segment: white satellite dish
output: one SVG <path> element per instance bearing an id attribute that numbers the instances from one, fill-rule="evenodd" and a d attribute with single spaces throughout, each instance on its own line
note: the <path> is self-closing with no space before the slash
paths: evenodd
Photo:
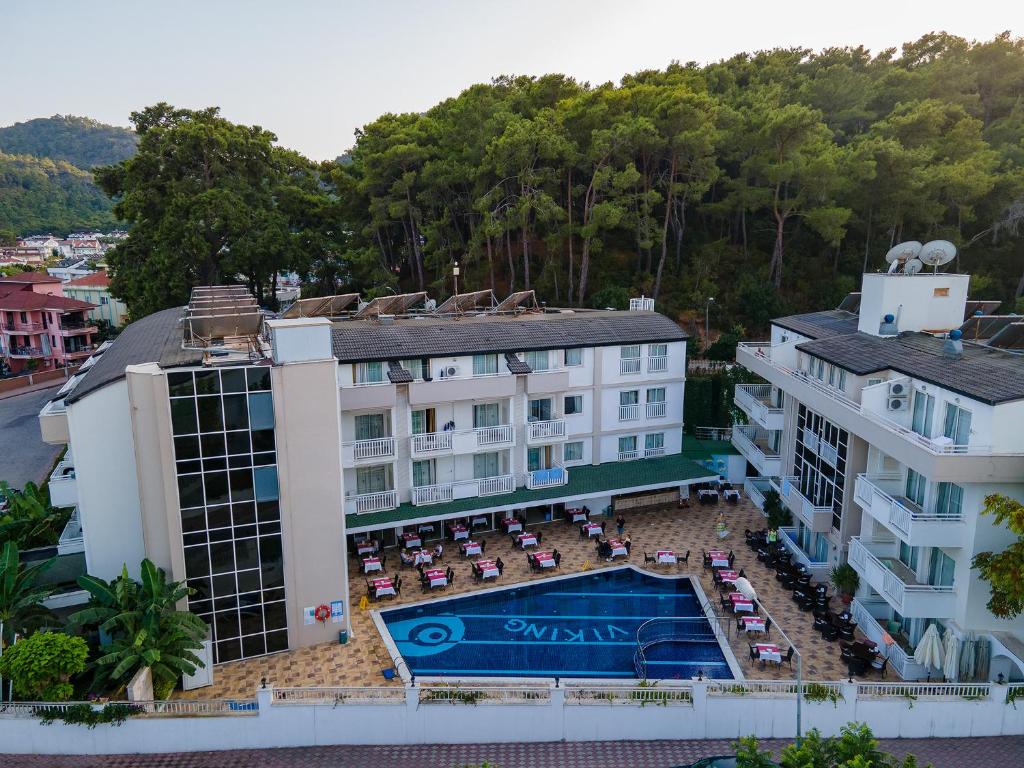
<path id="1" fill-rule="evenodd" d="M 885 258 L 887 263 L 904 262 L 908 261 L 918 256 L 922 248 L 922 244 L 917 241 L 907 241 L 898 244 L 889 249 Z"/>
<path id="2" fill-rule="evenodd" d="M 937 267 L 951 262 L 956 256 L 956 248 L 951 242 L 943 240 L 935 240 L 927 243 L 923 246 L 918 257 L 923 264 L 933 266 L 933 271 L 937 272 Z"/>
<path id="3" fill-rule="evenodd" d="M 920 272 L 923 268 L 923 263 L 919 259 L 915 258 L 905 263 L 903 271 L 906 275 L 914 275 Z"/>

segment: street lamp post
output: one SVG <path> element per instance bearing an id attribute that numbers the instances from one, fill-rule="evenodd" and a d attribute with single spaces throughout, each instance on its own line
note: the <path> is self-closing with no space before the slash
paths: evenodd
<path id="1" fill-rule="evenodd" d="M 705 331 L 705 348 L 710 347 L 709 330 L 709 321 L 710 307 L 715 301 L 714 297 L 708 297 L 706 304 Z"/>

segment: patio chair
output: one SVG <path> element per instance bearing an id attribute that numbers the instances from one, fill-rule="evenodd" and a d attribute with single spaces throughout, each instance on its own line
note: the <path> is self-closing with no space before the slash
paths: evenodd
<path id="1" fill-rule="evenodd" d="M 652 555 L 645 551 L 644 554 L 644 563 L 654 563 L 657 559 Z"/>
<path id="2" fill-rule="evenodd" d="M 542 543 L 543 533 L 542 531 L 538 531 L 536 534 L 536 538 L 538 546 Z"/>
<path id="3" fill-rule="evenodd" d="M 498 557 L 495 563 L 497 569 L 499 573 L 499 577 L 503 572 L 504 564 L 500 557 Z"/>
<path id="4" fill-rule="evenodd" d="M 733 612 L 733 606 L 731 601 L 726 599 L 724 596 L 720 596 L 720 603 L 723 609 L 727 612 Z"/>
<path id="5" fill-rule="evenodd" d="M 534 559 L 532 553 L 526 553 L 525 557 L 526 557 L 528 565 L 528 570 L 533 573 L 536 569 Z"/>
<path id="6" fill-rule="evenodd" d="M 888 664 L 888 658 L 879 655 L 871 664 L 872 669 L 880 671 L 881 677 L 885 678 Z"/>
<path id="7" fill-rule="evenodd" d="M 687 550 L 685 555 L 681 558 L 677 558 L 677 564 L 684 564 L 688 565 L 688 561 L 690 556 L 690 550 Z"/>
<path id="8" fill-rule="evenodd" d="M 731 549 L 728 555 L 728 561 L 730 569 L 734 566 L 735 556 L 732 550 Z"/>
<path id="9" fill-rule="evenodd" d="M 770 634 L 770 630 L 772 626 L 772 620 L 766 616 L 765 620 L 765 624 L 764 635 L 767 640 Z"/>
<path id="10" fill-rule="evenodd" d="M 756 559 L 762 563 L 767 565 L 770 559 L 770 554 L 769 550 L 765 547 L 759 546 L 757 549 Z"/>
<path id="11" fill-rule="evenodd" d="M 833 642 L 840 638 L 840 629 L 833 624 L 829 623 L 824 626 L 821 630 L 821 634 L 824 640 Z"/>
<path id="12" fill-rule="evenodd" d="M 838 635 L 840 639 L 852 642 L 855 640 L 854 627 L 848 624 L 845 624 L 838 628 Z"/>
<path id="13" fill-rule="evenodd" d="M 792 661 L 794 654 L 795 650 L 793 646 L 790 646 L 783 660 L 787 662 L 792 669 Z M 781 661 L 777 665 L 781 667 Z"/>
<path id="14" fill-rule="evenodd" d="M 756 648 L 753 644 L 749 644 L 749 654 L 751 662 L 755 663 L 760 660 L 759 655 Z"/>
<path id="15" fill-rule="evenodd" d="M 738 578 L 746 578 L 746 574 L 744 569 L 741 568 L 737 575 L 738 575 Z"/>

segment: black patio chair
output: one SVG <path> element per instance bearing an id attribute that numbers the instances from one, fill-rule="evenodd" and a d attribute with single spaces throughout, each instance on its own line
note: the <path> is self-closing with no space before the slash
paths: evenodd
<path id="1" fill-rule="evenodd" d="M 792 669 L 792 661 L 795 651 L 794 647 L 790 646 L 783 660 L 787 662 Z M 779 662 L 779 666 L 781 667 L 781 662 Z"/>
<path id="2" fill-rule="evenodd" d="M 684 564 L 688 565 L 688 561 L 690 556 L 690 550 L 687 550 L 685 555 L 681 558 L 677 558 L 677 564 Z"/>
<path id="3" fill-rule="evenodd" d="M 652 555 L 645 551 L 644 554 L 644 563 L 656 563 L 656 558 Z"/>
<path id="4" fill-rule="evenodd" d="M 888 664 L 888 658 L 879 655 L 871 664 L 871 668 L 880 672 L 881 677 L 885 678 Z"/>

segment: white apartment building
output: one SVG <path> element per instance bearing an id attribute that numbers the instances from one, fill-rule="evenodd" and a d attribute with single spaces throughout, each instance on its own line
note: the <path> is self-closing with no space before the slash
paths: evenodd
<path id="1" fill-rule="evenodd" d="M 1024 364 L 1019 318 L 973 316 L 982 303 L 967 301 L 968 275 L 936 273 L 864 275 L 862 293 L 843 303 L 846 308 L 773 319 L 770 341 L 740 344 L 736 361 L 767 383 L 736 386 L 735 404 L 747 414 L 749 425 L 734 427 L 733 442 L 757 473 L 747 479 L 747 492 L 757 500 L 768 487 L 776 490 L 793 515 L 794 525 L 780 533 L 795 559 L 826 580 L 831 566 L 848 560 L 860 575 L 860 586 L 851 608 L 860 629 L 886 651 L 892 665 L 905 680 L 924 677 L 927 671 L 913 661 L 913 648 L 931 622 L 952 628 L 964 640 L 970 632 L 993 641 L 992 678 L 1024 679 L 1024 619 L 1000 620 L 985 609 L 990 590 L 971 567 L 972 556 L 981 551 L 1000 551 L 1015 538 L 981 511 L 986 495 L 1000 493 L 1024 501 Z M 886 633 L 896 642 L 886 647 Z"/>
<path id="2" fill-rule="evenodd" d="M 266 320 L 243 290 L 195 289 L 190 307 L 167 309 L 133 323 L 40 411 L 44 440 L 72 445 L 74 487 L 66 489 L 75 505 L 89 573 L 109 579 L 147 557 L 196 590 L 187 607 L 209 623 L 215 661 L 223 662 L 331 640 L 348 622 L 348 554 L 354 535 L 369 535 L 387 548 L 409 529 L 440 539 L 446 520 L 460 519 L 492 530 L 512 510 L 535 522 L 560 518 L 563 505 L 579 503 L 597 511 L 653 493 L 677 494 L 714 476 L 680 454 L 687 338 L 674 322 L 654 312 L 648 299 L 631 311 L 541 310 L 528 292 L 488 304 L 478 293 L 456 297 L 438 307 L 421 293 L 362 302 L 354 296 L 302 300 L 278 319 Z M 312 608 L 325 603 L 342 614 L 327 624 L 310 621 Z"/>

